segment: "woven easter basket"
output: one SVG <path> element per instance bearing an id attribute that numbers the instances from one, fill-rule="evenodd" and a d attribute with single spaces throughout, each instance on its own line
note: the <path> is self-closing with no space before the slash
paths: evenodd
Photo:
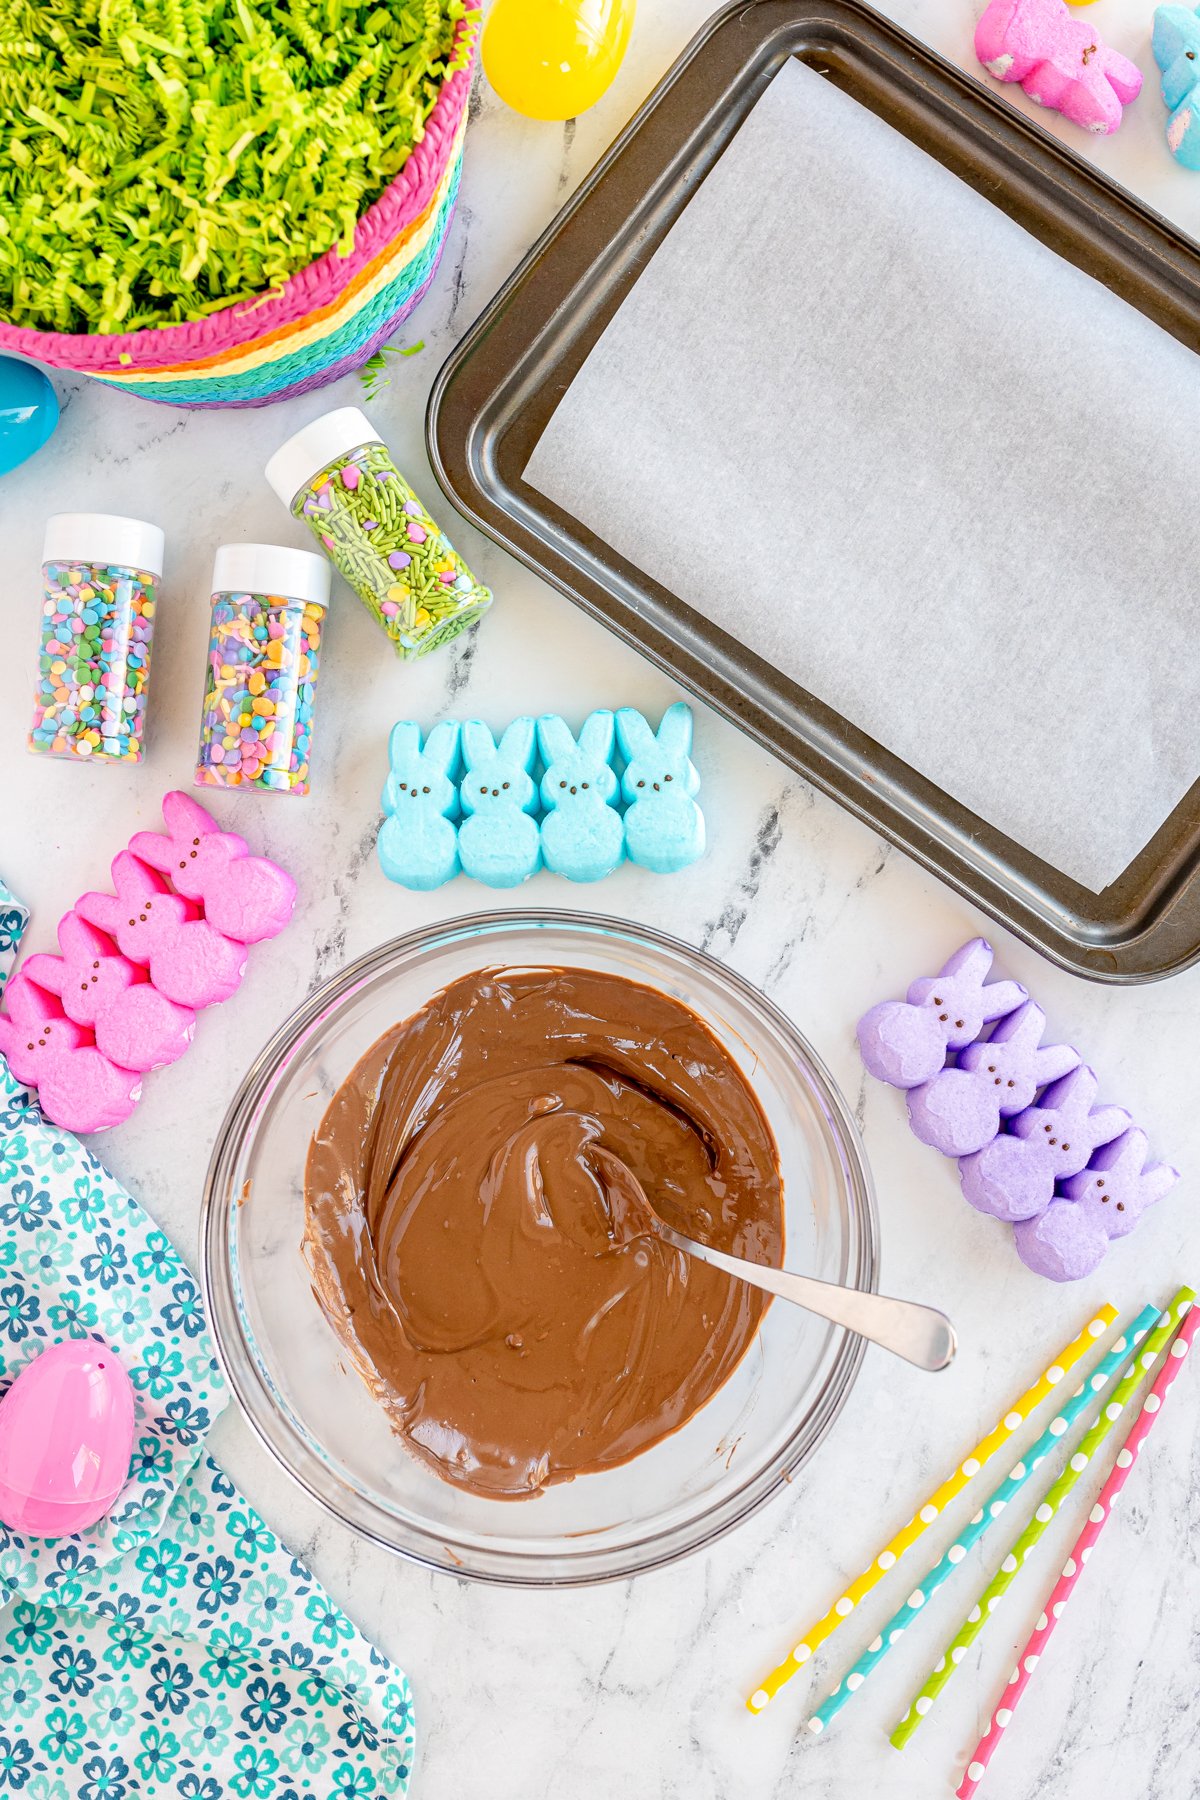
<path id="1" fill-rule="evenodd" d="M 358 367 L 395 332 L 429 287 L 444 245 L 457 196 L 478 27 L 478 10 L 471 10 L 458 22 L 454 49 L 469 52 L 466 64 L 445 79 L 423 131 L 396 177 L 357 223 L 351 254 L 342 257 L 334 248 L 261 298 L 239 300 L 199 321 L 148 328 L 125 334 L 61 334 L 0 323 L 0 348 L 51 366 L 84 374 L 148 399 L 178 406 L 248 407 L 265 405 L 321 386 Z"/>

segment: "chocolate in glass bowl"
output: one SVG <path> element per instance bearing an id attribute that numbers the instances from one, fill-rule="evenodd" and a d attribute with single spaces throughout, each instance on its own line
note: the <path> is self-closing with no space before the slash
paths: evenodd
<path id="1" fill-rule="evenodd" d="M 480 1496 L 514 1499 L 620 1464 L 661 1441 L 703 1408 L 734 1371 L 758 1329 L 768 1297 L 669 1248 L 623 1206 L 594 1148 L 622 1161 L 667 1221 L 725 1251 L 779 1267 L 783 1251 L 783 1203 L 778 1151 L 770 1126 L 742 1070 L 702 1020 L 680 1001 L 620 976 L 592 969 L 527 968 L 481 970 L 460 978 L 371 1046 L 337 1090 L 311 1143 L 306 1170 L 304 1252 L 323 1311 L 398 1435 L 438 1475 Z"/>

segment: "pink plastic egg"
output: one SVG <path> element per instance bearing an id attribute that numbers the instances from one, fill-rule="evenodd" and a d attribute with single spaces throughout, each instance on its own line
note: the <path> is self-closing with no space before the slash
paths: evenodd
<path id="1" fill-rule="evenodd" d="M 62 1342 L 47 1349 L 19 1374 L 0 1403 L 0 1519 L 12 1529 L 38 1536 L 68 1536 L 92 1526 L 110 1510 L 126 1482 L 130 1465 L 135 1407 L 132 1385 L 118 1358 L 101 1343 L 90 1340 Z"/>

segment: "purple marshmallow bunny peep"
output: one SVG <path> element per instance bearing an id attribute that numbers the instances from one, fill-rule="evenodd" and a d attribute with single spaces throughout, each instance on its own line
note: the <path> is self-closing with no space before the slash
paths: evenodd
<path id="1" fill-rule="evenodd" d="M 1062 1197 L 1054 1199 L 1040 1216 L 1015 1225 L 1014 1236 L 1019 1256 L 1035 1272 L 1055 1281 L 1075 1281 L 1093 1272 L 1102 1261 L 1111 1240 L 1131 1233 L 1147 1208 L 1162 1198 L 1179 1179 L 1179 1172 L 1167 1164 L 1147 1164 L 1148 1138 L 1137 1127 L 1127 1130 L 1097 1151 L 1090 1166 L 1062 1183 Z"/>
<path id="2" fill-rule="evenodd" d="M 912 1130 L 921 1141 L 949 1156 L 959 1158 L 983 1149 L 998 1134 L 1001 1119 L 1014 1116 L 1030 1106 L 1039 1090 L 1076 1068 L 1081 1058 L 1069 1045 L 1040 1046 L 1046 1019 L 1042 1008 L 1028 1000 L 1001 1020 L 990 1039 L 973 1043 L 960 1053 L 956 1067 L 943 1069 L 929 1081 L 909 1090 L 908 1109 Z"/>
<path id="3" fill-rule="evenodd" d="M 1000 1135 L 980 1151 L 959 1160 L 963 1196 L 978 1210 L 1013 1223 L 1041 1215 L 1054 1197 L 1055 1184 L 1086 1169 L 1095 1151 L 1123 1133 L 1132 1122 L 1127 1110 L 1113 1105 L 1092 1109 L 1099 1085 L 1093 1070 L 1081 1065 L 1046 1089 L 1037 1105 L 1029 1107 L 1010 1122 L 1009 1135 Z"/>
<path id="4" fill-rule="evenodd" d="M 886 1001 L 870 1009 L 858 1023 L 858 1039 L 863 1062 L 871 1074 L 892 1085 L 908 1089 L 929 1081 L 943 1069 L 947 1051 L 964 1047 L 978 1038 L 985 1024 L 1014 1011 L 1027 997 L 1025 988 L 1011 980 L 984 986 L 994 951 L 984 938 L 975 938 L 954 953 L 937 976 L 918 979 L 909 987 L 906 1002 Z"/>

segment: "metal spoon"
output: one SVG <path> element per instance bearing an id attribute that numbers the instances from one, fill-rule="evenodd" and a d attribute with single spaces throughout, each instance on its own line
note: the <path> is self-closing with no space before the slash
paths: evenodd
<path id="1" fill-rule="evenodd" d="M 629 1199 L 661 1240 L 683 1253 L 846 1328 L 926 1370 L 935 1372 L 949 1366 L 957 1349 L 956 1333 L 949 1319 L 940 1311 L 923 1305 L 829 1283 L 749 1261 L 706 1246 L 677 1231 L 662 1220 L 640 1184 L 621 1160 L 598 1144 L 591 1145 L 591 1155 L 612 1187 Z"/>

